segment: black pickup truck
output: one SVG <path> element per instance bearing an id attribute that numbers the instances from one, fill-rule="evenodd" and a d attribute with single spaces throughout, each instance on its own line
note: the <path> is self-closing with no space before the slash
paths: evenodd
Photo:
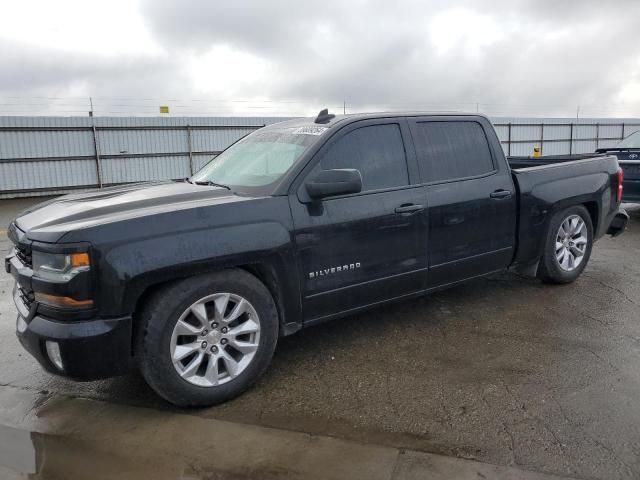
<path id="1" fill-rule="evenodd" d="M 640 131 L 636 131 L 619 142 L 617 146 L 606 148 L 600 148 L 595 152 L 605 154 L 614 155 L 617 157 L 624 174 L 624 189 L 623 202 L 640 203 Z"/>
<path id="2" fill-rule="evenodd" d="M 137 367 L 157 393 L 177 406 L 211 405 L 241 393 L 268 367 L 279 337 L 293 333 L 301 328 L 387 302 L 423 294 L 512 267 L 554 284 L 574 281 L 587 265 L 594 241 L 606 233 L 616 235 L 624 230 L 628 217 L 620 207 L 622 190 L 618 162 L 612 155 L 546 158 L 546 164 L 531 166 L 532 159 L 513 159 L 510 167 L 490 121 L 482 115 L 380 114 L 335 116 L 323 111 L 316 118 L 292 120 L 262 128 L 235 143 L 189 179 L 121 186 L 56 198 L 23 212 L 9 226 L 8 235 L 16 246 L 6 259 L 6 268 L 16 279 L 14 298 L 18 311 L 17 334 L 24 347 L 49 371 L 81 381 L 118 375 Z"/>

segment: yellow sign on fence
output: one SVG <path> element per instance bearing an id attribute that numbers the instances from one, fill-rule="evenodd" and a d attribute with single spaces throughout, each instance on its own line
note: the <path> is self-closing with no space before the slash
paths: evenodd
<path id="1" fill-rule="evenodd" d="M 161 114 L 169 114 L 169 106 L 160 106 L 159 109 Z"/>

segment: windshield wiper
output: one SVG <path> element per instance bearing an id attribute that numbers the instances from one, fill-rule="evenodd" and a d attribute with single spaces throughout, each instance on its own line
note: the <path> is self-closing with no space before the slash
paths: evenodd
<path id="1" fill-rule="evenodd" d="M 223 184 L 219 184 L 211 181 L 209 180 L 205 180 L 207 181 L 198 181 L 190 182 L 197 185 L 214 186 L 224 188 L 228 190 L 232 189 L 228 186 Z"/>

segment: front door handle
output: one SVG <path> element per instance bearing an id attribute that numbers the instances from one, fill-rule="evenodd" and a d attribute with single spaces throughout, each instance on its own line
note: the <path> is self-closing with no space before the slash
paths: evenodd
<path id="1" fill-rule="evenodd" d="M 490 195 L 490 197 L 494 199 L 502 199 L 511 198 L 512 194 L 512 192 L 507 190 L 503 190 L 502 189 L 494 191 Z"/>
<path id="2" fill-rule="evenodd" d="M 406 215 L 410 215 L 421 211 L 424 210 L 424 206 L 419 204 L 404 204 L 394 209 L 396 214 Z"/>

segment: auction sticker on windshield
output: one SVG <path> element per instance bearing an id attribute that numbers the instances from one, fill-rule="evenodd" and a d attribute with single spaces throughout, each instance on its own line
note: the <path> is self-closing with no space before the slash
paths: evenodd
<path id="1" fill-rule="evenodd" d="M 292 134 L 313 135 L 320 135 L 326 131 L 328 127 L 310 125 L 308 126 L 304 126 L 296 128 L 291 132 Z"/>

